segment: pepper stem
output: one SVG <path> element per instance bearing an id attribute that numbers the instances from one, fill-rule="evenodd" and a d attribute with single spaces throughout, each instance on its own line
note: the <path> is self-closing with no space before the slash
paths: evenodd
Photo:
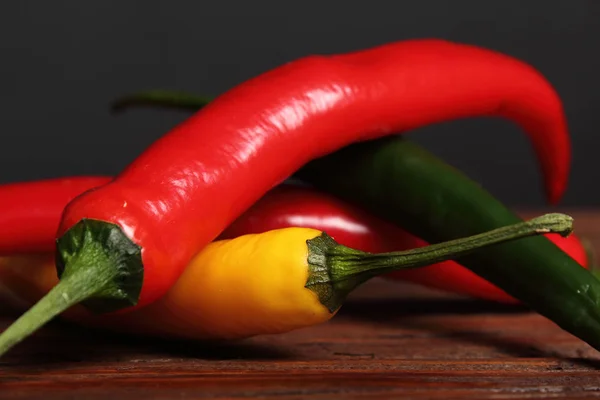
<path id="1" fill-rule="evenodd" d="M 45 295 L 43 299 L 39 301 L 3 332 L 0 336 L 0 356 L 28 336 L 59 314 L 76 304 L 106 290 L 108 286 L 101 283 L 110 283 L 111 277 L 109 273 L 104 276 L 98 276 L 97 271 L 92 269 L 88 269 L 65 277 Z"/>
<path id="2" fill-rule="evenodd" d="M 207 98 L 197 96 L 184 92 L 164 90 L 150 90 L 148 91 L 133 93 L 117 98 L 112 102 L 110 107 L 112 112 L 120 112 L 134 106 L 163 107 L 177 109 L 196 111 L 209 104 L 211 100 Z"/>
<path id="3" fill-rule="evenodd" d="M 530 236 L 552 233 L 556 233 L 566 237 L 572 232 L 573 218 L 565 214 L 551 213 L 527 221 L 507 226 L 464 238 L 430 245 L 405 251 L 375 254 L 362 252 L 339 244 L 325 234 L 309 241 L 309 264 L 311 271 L 306 287 L 316 292 L 322 303 L 332 312 L 339 308 L 349 293 L 371 278 L 397 270 L 421 267 L 452 259 L 456 259 L 473 251 L 485 247 Z"/>
<path id="4" fill-rule="evenodd" d="M 138 300 L 143 279 L 143 265 L 141 259 L 141 249 L 129 240 L 117 225 L 98 220 L 82 219 L 57 240 L 57 265 L 60 282 L 32 307 L 19 318 L 0 335 L 0 356 L 56 316 L 76 304 L 81 303 L 93 312 L 112 311 L 135 305 Z"/>

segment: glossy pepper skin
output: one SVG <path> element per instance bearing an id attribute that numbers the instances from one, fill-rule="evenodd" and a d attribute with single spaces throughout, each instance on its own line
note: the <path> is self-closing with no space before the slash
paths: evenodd
<path id="1" fill-rule="evenodd" d="M 277 183 L 281 182 L 308 161 L 335 151 L 350 143 L 379 137 L 442 121 L 473 116 L 495 116 L 510 119 L 522 127 L 530 137 L 541 163 L 549 199 L 555 203 L 565 188 L 569 167 L 570 147 L 565 118 L 559 97 L 548 82 L 533 68 L 511 57 L 486 49 L 440 40 L 407 40 L 351 53 L 328 56 L 310 56 L 285 64 L 234 87 L 154 143 L 110 183 L 77 197 L 66 208 L 58 231 L 57 266 L 61 279 L 97 265 L 108 276 L 100 281 L 114 283 L 88 295 L 83 304 L 98 312 L 124 311 L 149 304 L 164 294 L 179 276 L 193 255 L 214 239 L 234 220 Z M 102 221 L 105 226 L 89 225 L 88 220 Z M 77 239 L 82 235 L 90 240 L 84 242 Z"/>
<path id="2" fill-rule="evenodd" d="M 219 239 L 230 239 L 243 235 L 290 227 L 305 227 L 325 231 L 339 243 L 352 248 L 373 253 L 391 252 L 426 246 L 426 242 L 402 229 L 355 206 L 342 201 L 333 196 L 305 186 L 284 183 L 273 188 L 220 234 Z M 54 247 L 54 233 L 59 223 L 62 211 L 66 204 L 79 194 L 109 181 L 110 177 L 91 176 L 58 178 L 0 185 L 0 225 L 4 228 L 0 234 L 0 254 L 11 255 L 18 253 L 51 253 Z M 499 302 L 514 303 L 518 301 L 469 270 L 452 261 L 446 261 L 422 268 L 396 271 L 386 275 L 389 279 L 404 280 L 442 290 Z M 548 234 L 548 239 L 552 241 L 584 267 L 588 266 L 586 251 L 576 234 L 566 237 Z"/>
<path id="3" fill-rule="evenodd" d="M 364 208 L 402 227 L 413 234 L 432 243 L 472 234 L 519 221 L 518 217 L 484 189 L 463 174 L 411 142 L 400 138 L 386 138 L 366 143 L 352 145 L 336 153 L 312 162 L 298 172 L 297 177 L 324 191 Z M 459 263 L 500 288 L 567 331 L 600 350 L 600 283 L 591 272 L 583 268 L 546 238 L 538 237 L 490 247 L 458 259 Z"/>
<path id="4" fill-rule="evenodd" d="M 280 229 L 212 242 L 196 255 L 175 284 L 163 297 L 147 307 L 125 314 L 111 314 L 95 315 L 80 307 L 68 311 L 62 316 L 88 325 L 152 336 L 201 340 L 239 339 L 261 334 L 281 333 L 326 322 L 338 312 L 348 294 L 358 286 L 379 274 L 402 268 L 413 268 L 448 259 L 495 244 L 548 232 L 568 234 L 572 227 L 572 219 L 563 215 L 546 215 L 534 220 L 461 240 L 398 253 L 369 254 L 338 245 L 329 236 L 318 230 L 298 227 Z M 55 292 L 57 281 L 51 260 L 38 255 L 0 258 L 0 279 L 19 301 L 29 303 L 54 293 L 60 299 L 63 294 Z M 6 350 L 1 343 L 0 352 Z"/>

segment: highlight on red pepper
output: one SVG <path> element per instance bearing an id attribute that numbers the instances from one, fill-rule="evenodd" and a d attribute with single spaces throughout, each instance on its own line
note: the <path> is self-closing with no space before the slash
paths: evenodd
<path id="1" fill-rule="evenodd" d="M 340 244 L 370 253 L 383 253 L 410 249 L 425 246 L 427 243 L 397 226 L 364 211 L 335 197 L 302 185 L 283 183 L 268 192 L 222 232 L 218 239 L 232 239 L 238 236 L 291 227 L 305 227 L 327 232 Z M 79 194 L 108 182 L 111 178 L 107 176 L 73 176 L 61 178 L 56 178 L 0 185 L 0 225 L 3 229 L 0 233 L 0 255 L 11 256 L 18 254 L 44 254 L 53 252 L 55 241 L 54 235 L 59 223 L 61 214 L 66 204 Z M 422 268 L 397 271 L 383 276 L 390 279 L 408 281 L 429 287 L 483 299 L 507 303 L 517 303 L 516 299 L 472 272 L 453 261 L 447 261 Z M 566 237 L 551 235 L 546 236 L 584 267 L 588 266 L 587 251 L 580 240 L 574 233 Z"/>
<path id="2" fill-rule="evenodd" d="M 569 171 L 570 145 L 561 103 L 554 89 L 534 68 L 511 57 L 487 49 L 440 40 L 408 40 L 339 55 L 305 57 L 269 71 L 236 86 L 156 141 L 110 182 L 75 198 L 65 208 L 57 234 L 57 271 L 61 281 L 55 290 L 72 293 L 65 307 L 80 303 L 95 312 L 126 312 L 149 304 L 164 295 L 179 277 L 194 255 L 219 235 L 227 226 L 276 184 L 284 180 L 307 162 L 335 151 L 349 144 L 409 130 L 432 123 L 475 115 L 501 116 L 517 122 L 530 137 L 542 167 L 549 199 L 556 202 L 563 193 Z M 19 331 L 20 319 L 12 326 Z M 38 307 L 51 300 L 41 299 Z"/>

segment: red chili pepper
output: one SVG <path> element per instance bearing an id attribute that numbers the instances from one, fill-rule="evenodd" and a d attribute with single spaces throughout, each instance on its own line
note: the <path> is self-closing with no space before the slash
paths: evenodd
<path id="1" fill-rule="evenodd" d="M 58 231 L 57 250 L 57 268 L 61 281 L 55 289 L 70 299 L 60 304 L 48 304 L 42 299 L 0 337 L 0 347 L 5 350 L 72 304 L 81 303 L 96 312 L 128 310 L 149 304 L 164 294 L 174 283 L 193 256 L 270 189 L 309 161 L 337 150 L 353 142 L 376 138 L 434 123 L 472 116 L 497 116 L 513 120 L 529 134 L 544 172 L 547 195 L 551 201 L 558 201 L 566 185 L 570 158 L 570 143 L 560 99 L 549 83 L 532 67 L 508 56 L 486 49 L 439 40 L 408 40 L 341 55 L 305 57 L 262 74 L 231 89 L 154 143 L 111 182 L 77 197 L 66 208 Z"/>
<path id="2" fill-rule="evenodd" d="M 428 243 L 392 224 L 332 196 L 310 188 L 287 184 L 282 184 L 272 189 L 233 223 L 220 235 L 219 239 L 228 239 L 252 233 L 259 233 L 292 226 L 307 227 L 328 232 L 338 243 L 360 250 L 375 253 L 398 251 L 424 246 Z M 109 181 L 110 177 L 70 177 L 0 185 L 0 223 L 3 229 L 0 235 L 0 254 L 9 255 L 16 253 L 49 252 L 53 250 L 55 232 L 65 205 L 79 194 Z M 453 261 L 447 261 L 422 268 L 397 271 L 386 276 L 391 279 L 409 281 L 437 289 L 499 302 L 516 303 L 515 299 L 494 285 Z M 577 236 L 573 234 L 565 238 L 559 235 L 545 235 L 584 267 L 589 267 L 585 249 Z"/>

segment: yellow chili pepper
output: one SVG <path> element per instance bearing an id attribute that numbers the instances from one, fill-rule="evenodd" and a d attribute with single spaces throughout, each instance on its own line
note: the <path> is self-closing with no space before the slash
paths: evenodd
<path id="1" fill-rule="evenodd" d="M 407 251 L 381 254 L 366 253 L 340 245 L 325 233 L 310 228 L 285 228 L 258 234 L 250 234 L 227 240 L 216 241 L 208 245 L 194 258 L 180 278 L 166 295 L 154 303 L 128 314 L 108 314 L 96 315 L 81 306 L 75 306 L 63 313 L 62 317 L 90 326 L 160 337 L 196 339 L 238 339 L 260 334 L 281 333 L 325 322 L 333 317 L 351 291 L 374 276 L 402 268 L 414 268 L 458 257 L 480 248 L 503 242 L 540 234 L 555 233 L 567 236 L 572 230 L 572 218 L 561 214 L 549 214 L 538 218 L 466 238 L 423 247 Z M 0 258 L 0 281 L 17 297 L 29 305 L 46 295 L 51 296 L 58 302 L 69 293 L 56 293 L 53 289 L 58 282 L 51 255 L 28 255 Z M 4 340 L 23 337 L 23 332 L 9 332 L 10 328 L 2 336 Z M 35 305 L 20 318 L 28 319 L 36 313 Z"/>

